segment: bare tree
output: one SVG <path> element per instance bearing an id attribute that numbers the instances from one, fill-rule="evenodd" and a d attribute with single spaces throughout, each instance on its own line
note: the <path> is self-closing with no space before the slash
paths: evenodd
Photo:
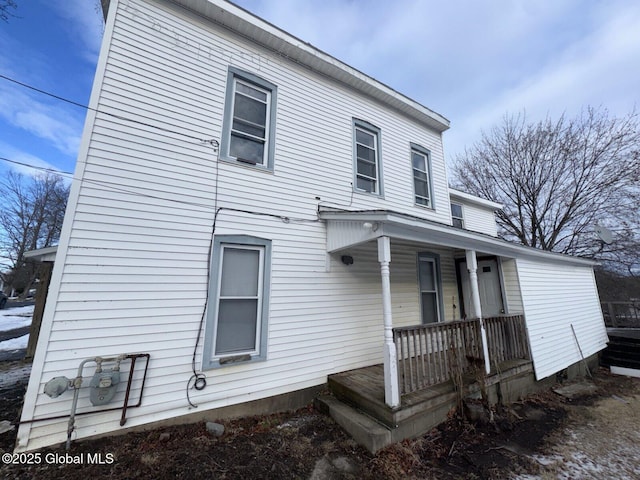
<path id="1" fill-rule="evenodd" d="M 638 114 L 634 112 L 622 118 L 611 117 L 606 109 L 588 108 L 575 118 L 561 117 L 556 121 L 549 119 L 535 123 L 527 123 L 525 115 L 506 116 L 501 124 L 482 136 L 480 141 L 455 159 L 453 174 L 455 187 L 503 204 L 505 209 L 497 214 L 501 237 L 540 249 L 595 258 L 609 262 L 612 267 L 634 273 L 640 268 L 638 255 L 640 243 L 638 209 L 640 197 L 640 131 Z M 614 242 L 606 244 L 594 233 L 597 224 L 615 231 Z"/>
<path id="2" fill-rule="evenodd" d="M 15 17 L 12 11 L 17 8 L 17 4 L 15 0 L 0 0 L 0 20 L 7 22 L 10 17 Z"/>
<path id="3" fill-rule="evenodd" d="M 69 189 L 65 184 L 61 176 L 49 173 L 34 177 L 26 177 L 12 171 L 0 185 L 0 195 L 4 200 L 3 208 L 0 212 L 0 246 L 3 256 L 9 263 L 9 271 L 3 275 L 8 286 L 26 293 L 36 278 L 36 268 L 33 262 L 27 261 L 23 255 L 28 251 L 48 247 L 56 244 L 60 235 Z"/>

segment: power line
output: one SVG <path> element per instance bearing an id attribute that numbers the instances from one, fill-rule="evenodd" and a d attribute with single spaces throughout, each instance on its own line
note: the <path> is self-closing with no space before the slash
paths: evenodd
<path id="1" fill-rule="evenodd" d="M 206 139 L 186 133 L 173 130 L 134 119 L 112 113 L 96 109 L 89 106 L 66 98 L 36 87 L 7 76 L 0 73 L 0 78 L 36 92 L 84 109 L 112 117 L 121 120 L 141 125 L 168 133 L 179 135 L 207 144 L 214 145 L 215 139 Z"/>
<path id="2" fill-rule="evenodd" d="M 73 173 L 64 171 L 60 171 L 52 168 L 35 166 L 22 162 L 2 157 L 0 157 L 0 160 L 10 163 L 34 169 L 57 174 L 64 176 L 69 175 L 73 176 Z"/>
<path id="3" fill-rule="evenodd" d="M 215 212 L 217 218 L 219 211 L 228 211 L 247 214 L 257 216 L 269 217 L 281 220 L 284 223 L 316 223 L 320 221 L 319 219 L 313 219 L 293 217 L 274 213 L 254 211 L 229 207 L 217 207 L 209 204 L 169 198 L 151 194 L 134 191 L 106 181 L 94 180 L 85 178 L 81 179 L 75 177 L 72 173 L 60 171 L 44 167 L 33 166 L 26 163 L 2 157 L 0 157 L 0 161 L 6 161 L 6 162 L 60 175 L 69 179 L 78 181 L 82 183 L 95 185 L 115 191 L 124 193 L 140 197 L 153 199 L 167 202 L 196 207 Z"/>

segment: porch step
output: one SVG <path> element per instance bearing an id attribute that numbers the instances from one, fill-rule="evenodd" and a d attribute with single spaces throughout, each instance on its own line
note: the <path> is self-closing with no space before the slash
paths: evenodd
<path id="1" fill-rule="evenodd" d="M 332 396 L 326 395 L 316 398 L 316 404 L 320 410 L 328 414 L 359 444 L 365 447 L 369 452 L 374 453 L 383 448 L 393 443 L 391 430 L 384 426 L 367 415 Z"/>
<path id="2" fill-rule="evenodd" d="M 451 381 L 432 386 L 426 389 L 403 396 L 401 407 L 391 408 L 385 404 L 383 378 L 381 365 L 372 366 L 331 375 L 328 378 L 328 385 L 332 395 L 319 398 L 317 402 L 319 408 L 327 413 L 359 443 L 373 453 L 391 444 L 422 435 L 446 420 L 448 413 L 457 406 L 458 396 Z M 500 401 L 509 403 L 537 389 L 531 361 L 515 361 L 504 365 L 495 373 L 485 380 L 491 404 Z M 479 395 L 479 385 L 471 378 L 465 382 L 464 396 Z"/>
<path id="3" fill-rule="evenodd" d="M 443 422 L 449 412 L 455 405 L 455 397 L 451 399 L 440 398 L 442 401 L 430 408 L 424 408 L 418 413 L 399 422 L 394 429 L 384 425 L 364 412 L 333 396 L 326 395 L 316 398 L 316 404 L 320 410 L 330 415 L 356 442 L 364 447 L 373 454 L 389 445 L 422 435 Z"/>

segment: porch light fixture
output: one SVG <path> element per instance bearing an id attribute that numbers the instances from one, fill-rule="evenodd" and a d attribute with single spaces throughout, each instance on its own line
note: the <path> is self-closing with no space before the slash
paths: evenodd
<path id="1" fill-rule="evenodd" d="M 363 228 L 368 229 L 369 229 L 374 232 L 376 232 L 379 228 L 380 225 L 379 222 L 372 223 L 370 222 L 364 222 L 363 224 Z"/>
<path id="2" fill-rule="evenodd" d="M 352 256 L 348 255 L 342 255 L 341 258 L 342 263 L 348 266 L 353 264 L 354 262 L 354 260 Z"/>

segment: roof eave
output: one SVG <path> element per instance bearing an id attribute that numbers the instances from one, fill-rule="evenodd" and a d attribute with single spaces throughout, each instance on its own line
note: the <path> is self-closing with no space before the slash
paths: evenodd
<path id="1" fill-rule="evenodd" d="M 440 133 L 448 129 L 451 123 L 443 116 L 324 52 L 240 7 L 225 0 L 167 0 L 194 13 L 204 19 L 240 35 L 262 46 L 277 55 L 294 62 L 317 73 L 358 91 L 402 113 Z M 110 0 L 101 0 L 103 11 L 105 18 L 110 4 Z"/>
<path id="2" fill-rule="evenodd" d="M 550 252 L 512 243 L 496 237 L 451 226 L 395 212 L 382 210 L 372 211 L 354 211 L 321 210 L 318 216 L 324 221 L 363 222 L 363 229 L 365 222 L 379 225 L 376 231 L 366 236 L 359 236 L 359 243 L 372 240 L 381 236 L 387 236 L 436 244 L 447 247 L 462 249 L 471 249 L 509 258 L 521 258 L 536 259 L 549 262 L 556 262 L 593 267 L 598 264 L 593 260 Z"/>

